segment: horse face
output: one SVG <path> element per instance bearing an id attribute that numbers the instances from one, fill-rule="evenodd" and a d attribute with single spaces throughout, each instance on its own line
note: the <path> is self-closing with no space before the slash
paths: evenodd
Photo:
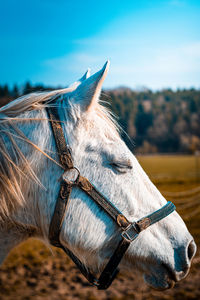
<path id="1" fill-rule="evenodd" d="M 157 210 L 167 203 L 166 201 L 145 173 L 134 156 L 121 139 L 113 123 L 98 102 L 101 86 L 108 69 L 106 64 L 102 70 L 85 80 L 70 94 L 66 96 L 67 100 L 65 106 L 70 104 L 67 110 L 61 112 L 71 118 L 71 126 L 66 125 L 66 134 L 71 147 L 74 165 L 80 169 L 81 174 L 89 179 L 96 187 L 102 193 L 131 221 L 136 221 L 144 216 Z M 129 248 L 121 264 L 121 268 L 125 268 L 130 270 L 136 269 L 142 272 L 147 283 L 155 288 L 162 289 L 170 288 L 173 284 L 186 276 L 189 270 L 191 262 L 196 250 L 195 244 L 182 219 L 177 213 L 173 213 L 142 232 Z M 70 198 L 70 202 L 61 234 L 61 242 L 69 248 L 91 269 L 98 273 L 107 259 L 112 255 L 120 239 L 120 233 L 118 228 L 106 213 L 93 202 L 84 192 L 74 188 Z"/>

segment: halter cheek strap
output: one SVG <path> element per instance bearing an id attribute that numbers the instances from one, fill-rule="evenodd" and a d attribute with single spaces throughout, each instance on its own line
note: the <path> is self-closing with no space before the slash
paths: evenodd
<path id="1" fill-rule="evenodd" d="M 66 142 L 58 113 L 56 107 L 48 107 L 47 111 L 55 139 L 60 161 L 65 170 L 61 184 L 60 189 L 55 208 L 51 221 L 49 229 L 49 239 L 51 244 L 57 247 L 62 248 L 77 266 L 81 272 L 91 284 L 95 285 L 99 289 L 107 289 L 111 284 L 118 272 L 118 266 L 122 259 L 131 242 L 137 238 L 140 232 L 169 215 L 171 213 L 176 209 L 172 202 L 167 202 L 167 204 L 158 210 L 135 222 L 129 222 L 125 216 L 108 200 L 96 188 L 87 178 L 81 176 L 79 170 L 73 166 L 71 154 Z M 72 189 L 75 186 L 82 190 L 97 203 L 97 205 L 103 209 L 113 220 L 121 230 L 121 238 L 116 249 L 98 279 L 92 274 L 72 252 L 61 244 L 59 237 L 66 211 Z"/>

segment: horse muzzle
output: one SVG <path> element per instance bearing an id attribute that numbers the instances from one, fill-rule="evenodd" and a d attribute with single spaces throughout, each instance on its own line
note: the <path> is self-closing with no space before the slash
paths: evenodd
<path id="1" fill-rule="evenodd" d="M 196 245 L 193 239 L 187 245 L 186 247 L 180 247 L 174 250 L 174 261 L 173 265 L 170 263 L 166 263 L 166 262 L 158 264 L 151 269 L 150 268 L 150 272 L 144 274 L 144 279 L 147 284 L 153 288 L 157 290 L 162 290 L 169 289 L 173 287 L 174 287 L 175 283 L 183 279 L 188 275 L 191 265 L 192 260 L 195 255 L 196 251 Z"/>

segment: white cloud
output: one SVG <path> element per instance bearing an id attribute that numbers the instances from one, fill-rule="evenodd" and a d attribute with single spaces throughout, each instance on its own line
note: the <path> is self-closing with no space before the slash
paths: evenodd
<path id="1" fill-rule="evenodd" d="M 46 78 L 46 82 L 50 84 L 70 84 L 81 76 L 89 66 L 94 73 L 104 64 L 107 59 L 111 59 L 111 69 L 104 86 L 109 87 L 114 87 L 120 85 L 126 85 L 132 87 L 143 85 L 156 89 L 166 87 L 181 87 L 200 86 L 200 42 L 186 32 L 186 34 L 177 34 L 176 28 L 178 20 L 169 17 L 170 22 L 162 19 L 162 13 L 163 9 L 170 5 L 180 7 L 189 3 L 185 0 L 165 0 L 161 6 L 162 10 L 156 10 L 156 16 L 148 9 L 141 12 L 133 12 L 121 18 L 114 20 L 100 32 L 92 37 L 73 41 L 73 48 L 77 50 L 71 53 L 43 62 L 43 67 L 44 73 L 40 74 L 43 79 Z M 192 27 L 188 31 L 193 33 L 197 31 Z M 174 11 L 174 7 L 169 10 Z"/>
<path id="2" fill-rule="evenodd" d="M 114 87 L 120 85 L 124 85 L 134 87 L 141 85 L 145 85 L 151 88 L 156 89 L 167 87 L 189 87 L 193 86 L 200 87 L 200 42 L 196 42 L 176 47 L 144 48 L 128 41 L 121 47 L 116 47 L 116 39 L 112 45 L 111 39 L 109 47 L 105 44 L 97 47 L 95 46 L 91 47 L 92 40 L 90 40 L 89 45 L 85 50 L 81 50 L 71 54 L 45 61 L 44 66 L 46 69 L 46 73 L 53 74 L 53 78 L 47 76 L 47 81 L 52 84 L 58 83 L 62 84 L 71 83 L 79 78 L 89 66 L 94 72 L 101 68 L 107 59 L 111 59 L 111 68 L 110 73 L 105 82 L 105 87 Z"/>

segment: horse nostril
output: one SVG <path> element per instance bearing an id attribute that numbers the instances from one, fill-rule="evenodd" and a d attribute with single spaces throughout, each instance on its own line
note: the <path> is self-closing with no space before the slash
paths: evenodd
<path id="1" fill-rule="evenodd" d="M 191 261 L 194 256 L 196 252 L 196 245 L 194 241 L 192 240 L 189 244 L 188 246 L 187 253 L 189 261 Z"/>

